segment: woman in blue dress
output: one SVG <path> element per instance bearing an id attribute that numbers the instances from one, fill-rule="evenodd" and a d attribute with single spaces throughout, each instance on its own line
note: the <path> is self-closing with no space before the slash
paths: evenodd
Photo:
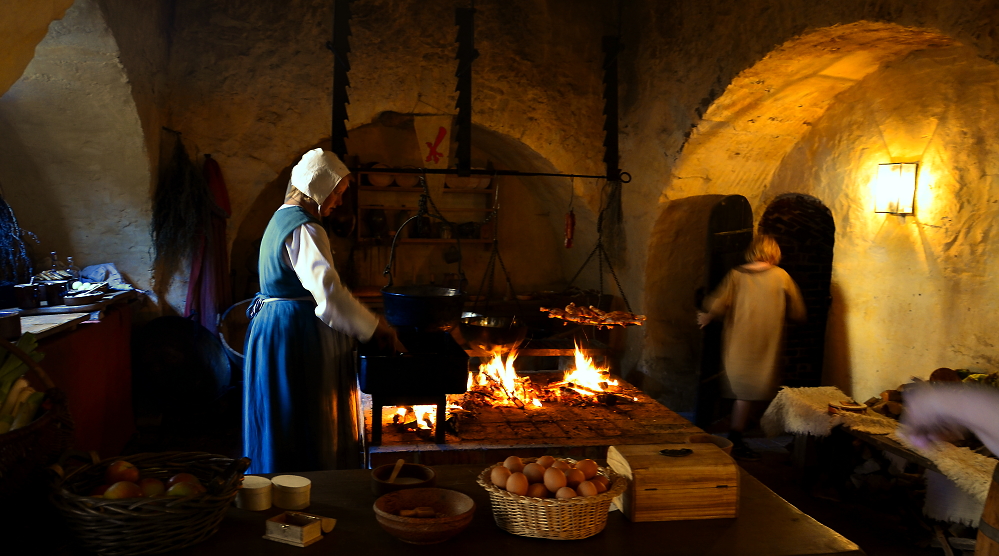
<path id="1" fill-rule="evenodd" d="M 250 472 L 267 473 L 360 467 L 363 428 L 353 357 L 353 339 L 365 342 L 373 339 L 384 345 L 397 346 L 394 329 L 360 303 L 341 283 L 333 264 L 329 239 L 319 220 L 341 204 L 342 195 L 349 185 L 348 170 L 334 154 L 317 149 L 307 152 L 293 169 L 285 202 L 273 215 L 262 238 L 259 259 L 260 290 L 250 307 L 252 317 L 245 350 L 243 429 L 244 452 L 252 461 Z"/>

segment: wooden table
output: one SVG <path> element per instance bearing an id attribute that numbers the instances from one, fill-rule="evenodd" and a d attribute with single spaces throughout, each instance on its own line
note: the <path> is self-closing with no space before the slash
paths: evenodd
<path id="1" fill-rule="evenodd" d="M 663 522 L 631 523 L 618 510 L 609 514 L 607 528 L 595 537 L 573 541 L 557 541 L 516 536 L 499 529 L 493 520 L 487 494 L 474 480 L 484 467 L 476 465 L 435 466 L 439 487 L 455 489 L 470 495 L 477 505 L 475 517 L 469 528 L 444 544 L 423 546 L 406 544 L 384 532 L 376 522 L 372 507 L 375 498 L 370 491 L 370 471 L 350 470 L 300 473 L 312 480 L 311 506 L 304 511 L 337 519 L 336 528 L 322 540 L 304 549 L 262 539 L 266 519 L 283 511 L 275 508 L 260 513 L 231 508 L 222 523 L 219 532 L 201 544 L 171 554 L 194 556 L 242 556 L 273 555 L 306 556 L 310 554 L 361 554 L 368 556 L 471 554 L 478 556 L 518 556 L 528 554 L 552 556 L 668 554 L 672 556 L 777 556 L 864 555 L 858 546 L 796 509 L 741 469 L 741 496 L 740 517 L 733 519 Z"/>

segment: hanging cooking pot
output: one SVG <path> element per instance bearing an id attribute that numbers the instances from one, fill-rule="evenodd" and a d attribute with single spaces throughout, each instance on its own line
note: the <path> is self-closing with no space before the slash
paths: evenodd
<path id="1" fill-rule="evenodd" d="M 462 315 L 465 293 L 458 289 L 424 285 L 394 286 L 391 271 L 394 260 L 396 243 L 402 230 L 413 220 L 422 215 L 418 213 L 401 224 L 393 238 L 389 261 L 383 273 L 388 276 L 388 283 L 382 290 L 385 318 L 394 327 L 421 333 L 428 332 L 448 332 L 456 326 Z M 457 261 L 459 276 L 464 277 L 459 256 Z M 423 217 L 441 218 L 439 216 L 423 214 Z M 458 246 L 460 254 L 460 240 Z"/>

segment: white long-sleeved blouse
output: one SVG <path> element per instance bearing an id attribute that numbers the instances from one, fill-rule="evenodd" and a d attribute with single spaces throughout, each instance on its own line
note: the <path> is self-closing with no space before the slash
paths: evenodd
<path id="1" fill-rule="evenodd" d="M 307 222 L 294 230 L 285 240 L 284 260 L 293 269 L 305 288 L 311 293 L 317 304 L 315 311 L 316 316 L 333 329 L 354 337 L 365 343 L 371 338 L 377 326 L 377 317 L 344 287 L 333 264 L 332 252 L 328 236 L 322 227 L 312 222 Z M 279 210 L 288 208 L 295 205 L 282 205 Z"/>

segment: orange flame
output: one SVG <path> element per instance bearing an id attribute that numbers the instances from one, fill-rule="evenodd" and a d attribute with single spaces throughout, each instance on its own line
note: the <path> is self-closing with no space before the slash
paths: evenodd
<path id="1" fill-rule="evenodd" d="M 575 368 L 566 371 L 562 382 L 551 386 L 565 386 L 585 396 L 594 396 L 602 392 L 619 389 L 619 381 L 611 378 L 609 367 L 605 366 L 599 367 L 594 364 L 593 360 L 584 353 L 576 343 L 574 354 Z"/>
<path id="2" fill-rule="evenodd" d="M 518 376 L 514 366 L 517 356 L 516 351 L 512 351 L 505 357 L 500 353 L 495 351 L 489 361 L 479 365 L 479 371 L 474 377 L 470 377 L 470 385 L 469 390 L 475 389 L 489 391 L 493 397 L 491 404 L 495 406 L 507 406 L 522 407 L 529 405 L 536 407 L 543 407 L 540 401 L 528 386 L 530 380 Z"/>

